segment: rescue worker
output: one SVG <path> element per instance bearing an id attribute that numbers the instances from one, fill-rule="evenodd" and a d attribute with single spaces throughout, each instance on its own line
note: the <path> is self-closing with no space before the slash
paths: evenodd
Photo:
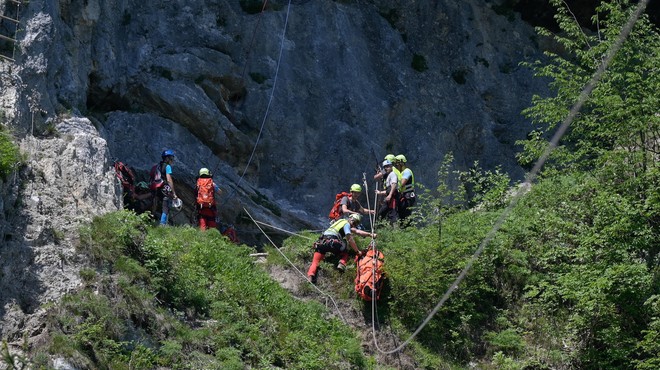
<path id="1" fill-rule="evenodd" d="M 215 194 L 221 195 L 222 191 L 214 181 L 208 168 L 201 168 L 199 171 L 199 176 L 196 184 L 197 214 L 199 227 L 203 231 L 209 228 L 217 228 L 216 218 L 217 220 L 217 205 L 215 199 Z"/>
<path id="2" fill-rule="evenodd" d="M 362 192 L 362 187 L 358 184 L 353 184 L 350 189 L 350 195 L 342 198 L 340 202 L 341 206 L 342 216 L 345 218 L 352 214 L 375 214 L 375 210 L 365 209 L 359 202 L 359 198 Z"/>
<path id="3" fill-rule="evenodd" d="M 331 252 L 340 258 L 337 269 L 343 272 L 346 268 L 346 264 L 349 256 L 347 244 L 357 254 L 361 254 L 353 237 L 354 234 L 366 237 L 371 237 L 376 238 L 376 234 L 372 234 L 358 229 L 357 228 L 361 221 L 361 216 L 356 213 L 351 213 L 347 219 L 341 219 L 333 223 L 319 238 L 314 244 L 315 250 L 313 257 L 312 263 L 307 272 L 308 280 L 315 284 L 317 280 L 317 271 L 319 263 L 324 259 L 327 252 Z"/>
<path id="4" fill-rule="evenodd" d="M 385 160 L 383 163 L 383 167 L 387 175 L 384 182 L 385 190 L 376 190 L 377 195 L 384 197 L 380 206 L 379 217 L 382 219 L 387 219 L 392 226 L 398 219 L 398 192 L 399 182 L 397 174 L 393 170 L 393 165 L 391 161 Z"/>
<path id="5" fill-rule="evenodd" d="M 401 181 L 399 189 L 401 194 L 399 198 L 399 217 L 403 222 L 412 212 L 411 207 L 415 206 L 416 200 L 414 175 L 411 169 L 407 167 L 407 159 L 402 153 L 396 156 L 398 168 L 401 174 Z"/>
<path id="6" fill-rule="evenodd" d="M 386 172 L 383 167 L 379 169 L 377 169 L 377 173 L 373 176 L 374 180 L 383 182 L 383 185 L 386 178 Z M 389 161 L 393 164 L 394 164 L 396 160 L 396 156 L 392 154 L 387 154 L 384 159 L 384 161 Z M 396 167 L 392 167 L 394 168 L 392 169 L 399 179 L 399 182 L 401 176 L 398 169 Z M 383 190 L 385 188 L 384 184 L 383 186 Z"/>
<path id="7" fill-rule="evenodd" d="M 178 197 L 175 190 L 172 174 L 172 164 L 174 163 L 175 155 L 173 150 L 168 149 L 161 153 L 162 160 L 159 164 L 158 170 L 160 171 L 163 182 L 162 186 L 160 186 L 156 192 L 156 198 L 162 201 L 162 207 L 160 221 L 160 225 L 167 225 L 169 213 L 170 210 L 171 202 L 177 201 Z"/>
<path id="8" fill-rule="evenodd" d="M 127 209 L 132 210 L 138 214 L 141 214 L 148 211 L 151 211 L 151 207 L 153 203 L 153 195 L 149 188 L 149 186 L 146 182 L 142 181 L 136 184 L 134 190 L 130 195 L 130 200 L 127 204 Z"/>

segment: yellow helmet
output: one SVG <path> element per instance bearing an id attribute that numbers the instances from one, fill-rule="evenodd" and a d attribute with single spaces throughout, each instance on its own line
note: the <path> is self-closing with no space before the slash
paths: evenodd
<path id="1" fill-rule="evenodd" d="M 350 191 L 353 192 L 362 192 L 362 187 L 358 184 L 354 184 L 350 187 Z"/>
<path id="2" fill-rule="evenodd" d="M 358 225 L 361 221 L 361 214 L 351 213 L 348 218 L 350 222 L 351 221 L 357 221 L 357 223 Z"/>
<path id="3" fill-rule="evenodd" d="M 402 154 L 400 154 L 395 157 L 397 161 L 401 162 L 406 163 L 407 161 L 406 157 Z"/>
<path id="4" fill-rule="evenodd" d="M 199 176 L 203 176 L 204 175 L 209 176 L 210 174 L 210 172 L 208 168 L 201 168 L 199 171 Z"/>
<path id="5" fill-rule="evenodd" d="M 389 154 L 385 156 L 384 160 L 387 160 L 391 162 L 394 162 L 396 158 L 395 155 L 391 154 Z"/>

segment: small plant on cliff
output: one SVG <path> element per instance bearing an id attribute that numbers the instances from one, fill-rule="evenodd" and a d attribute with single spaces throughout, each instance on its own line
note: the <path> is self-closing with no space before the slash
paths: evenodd
<path id="1" fill-rule="evenodd" d="M 6 179 L 9 175 L 16 167 L 20 161 L 20 153 L 18 147 L 14 142 L 12 135 L 5 129 L 0 127 L 0 178 Z"/>

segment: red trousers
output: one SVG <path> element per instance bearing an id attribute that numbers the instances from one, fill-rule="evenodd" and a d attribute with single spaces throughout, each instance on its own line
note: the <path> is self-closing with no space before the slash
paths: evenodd
<path id="1" fill-rule="evenodd" d="M 198 210 L 198 218 L 199 226 L 201 230 L 205 230 L 209 228 L 217 228 L 216 220 L 217 212 L 214 208 L 203 208 Z"/>
<path id="2" fill-rule="evenodd" d="M 307 273 L 308 276 L 312 276 L 316 275 L 319 263 L 324 259 L 327 252 L 331 252 L 336 255 L 340 257 L 340 263 L 346 265 L 349 256 L 347 251 L 342 251 L 343 247 L 342 241 L 338 239 L 324 240 L 320 239 L 316 244 L 315 242 L 316 250 L 313 256 L 313 260 L 311 265 Z"/>

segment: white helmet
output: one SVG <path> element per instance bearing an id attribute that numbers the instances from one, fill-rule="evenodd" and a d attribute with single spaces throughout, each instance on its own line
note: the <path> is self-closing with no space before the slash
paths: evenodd
<path id="1" fill-rule="evenodd" d="M 173 208 L 178 211 L 181 210 L 183 204 L 181 199 L 179 198 L 177 198 L 172 201 L 172 208 Z"/>

